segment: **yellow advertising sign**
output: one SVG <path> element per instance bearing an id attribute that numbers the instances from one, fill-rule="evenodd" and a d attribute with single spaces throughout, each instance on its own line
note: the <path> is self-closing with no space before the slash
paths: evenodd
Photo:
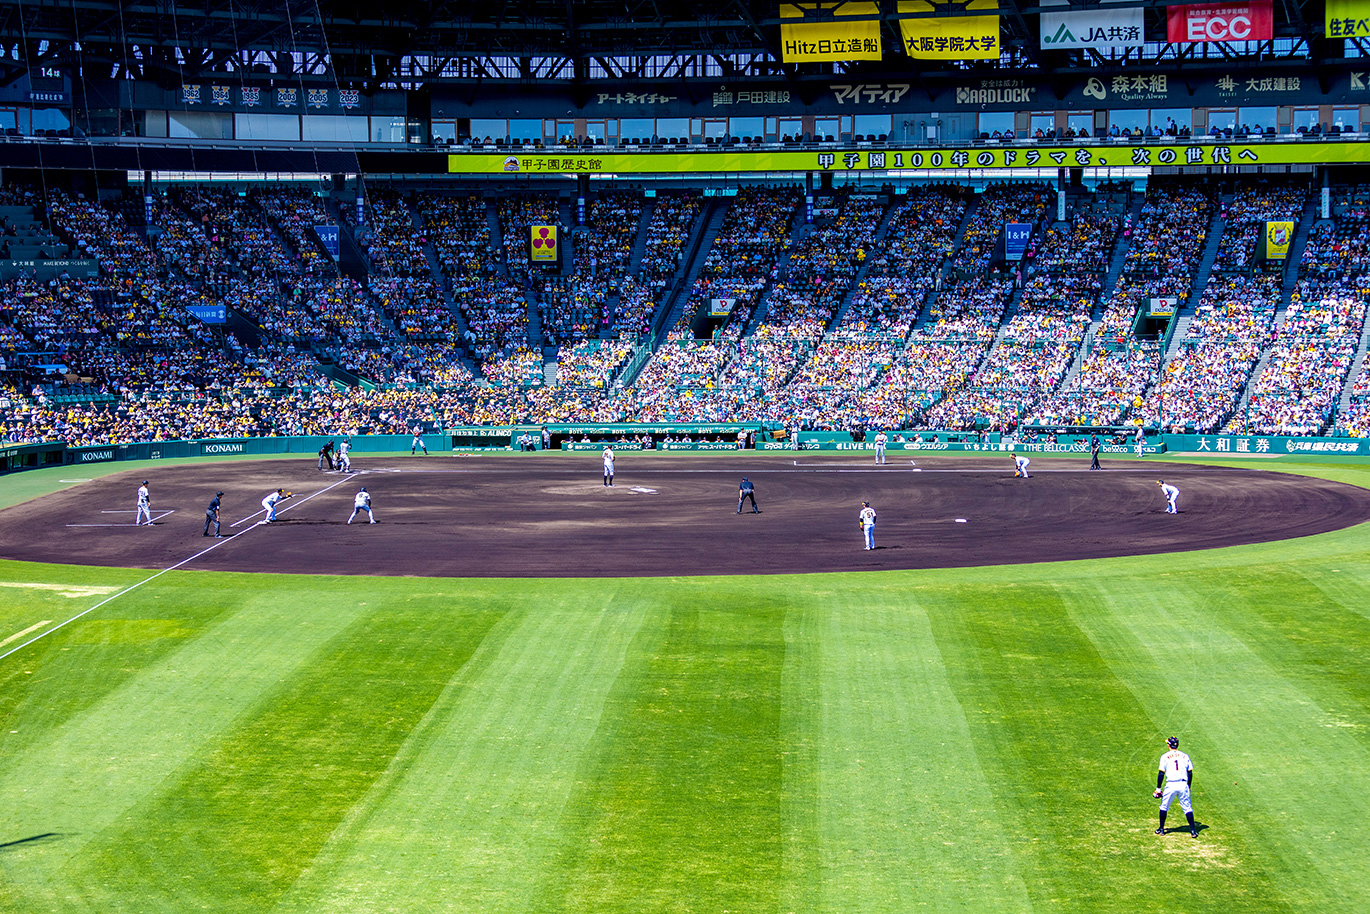
<path id="1" fill-rule="evenodd" d="M 1370 0 L 1326 0 L 1325 11 L 1325 33 L 1328 38 L 1338 39 L 1370 37 Z"/>
<path id="2" fill-rule="evenodd" d="M 530 263 L 553 264 L 558 263 L 558 229 L 556 225 L 529 225 L 529 244 L 528 255 Z"/>
<path id="3" fill-rule="evenodd" d="M 884 149 L 839 147 L 799 150 L 646 152 L 595 154 L 546 152 L 537 154 L 459 153 L 448 155 L 448 172 L 454 174 L 718 174 L 784 172 L 941 170 L 945 171 L 993 169 L 1102 168 L 1220 165 L 1350 164 L 1370 163 L 1370 143 L 1345 141 L 1303 142 L 1296 142 L 1165 145 L 1097 144 L 1064 147 L 1048 145 L 912 147 Z"/>
<path id="4" fill-rule="evenodd" d="M 876 18 L 854 22 L 848 17 L 863 16 L 879 17 L 879 8 L 876 2 L 785 3 L 780 5 L 782 61 L 787 62 L 822 62 L 881 59 L 880 20 Z"/>
<path id="5" fill-rule="evenodd" d="M 1293 221 L 1266 221 L 1265 226 L 1265 257 L 1269 260 L 1286 260 L 1294 233 L 1295 225 Z"/>
<path id="6" fill-rule="evenodd" d="M 995 15 L 942 16 L 899 20 L 905 51 L 911 58 L 945 60 L 1000 59 L 1000 27 L 997 0 L 970 0 L 962 8 L 967 11 L 990 11 Z M 899 13 L 932 13 L 948 10 L 950 5 L 941 0 L 899 0 L 898 9 Z"/>

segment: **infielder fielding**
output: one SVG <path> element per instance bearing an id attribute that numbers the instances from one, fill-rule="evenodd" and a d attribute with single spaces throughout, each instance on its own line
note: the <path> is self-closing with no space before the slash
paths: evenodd
<path id="1" fill-rule="evenodd" d="M 1157 485 L 1161 487 L 1161 490 L 1167 502 L 1166 513 L 1177 514 L 1176 504 L 1179 493 L 1179 489 L 1172 485 L 1166 483 L 1162 480 L 1158 480 Z"/>
<path id="2" fill-rule="evenodd" d="M 863 532 L 865 544 L 864 548 L 868 551 L 875 549 L 874 530 L 877 518 L 877 512 L 871 506 L 869 502 L 863 502 L 859 517 L 859 523 Z"/>
<path id="3" fill-rule="evenodd" d="M 1028 467 L 1030 460 L 1025 456 L 1011 453 L 1015 466 L 1014 478 L 1020 477 L 1025 479 L 1030 478 L 1028 472 Z"/>
<path id="4" fill-rule="evenodd" d="M 139 488 L 137 494 L 137 504 L 135 521 L 135 525 L 152 525 L 153 523 L 150 512 L 149 487 L 149 481 L 143 480 Z"/>
<path id="5" fill-rule="evenodd" d="M 1191 794 L 1193 771 L 1190 756 L 1178 750 L 1179 742 L 1177 737 L 1172 736 L 1167 739 L 1168 751 L 1160 757 L 1157 786 L 1152 796 L 1162 799 L 1159 809 L 1159 826 L 1154 833 L 1164 836 L 1167 813 L 1173 800 L 1177 798 L 1188 822 L 1191 836 L 1199 837 L 1192 810 Z"/>
<path id="6" fill-rule="evenodd" d="M 286 491 L 281 487 L 264 498 L 261 503 L 267 514 L 264 522 L 269 523 L 274 522 L 277 518 L 277 507 L 279 502 L 293 497 L 293 493 Z"/>
<path id="7" fill-rule="evenodd" d="M 359 512 L 365 511 L 369 519 L 369 523 L 373 524 L 377 523 L 372 510 L 371 501 L 371 497 L 366 488 L 363 486 L 354 498 L 354 508 L 347 522 L 350 525 Z"/>
<path id="8" fill-rule="evenodd" d="M 748 478 L 743 477 L 740 484 L 737 510 L 737 514 L 741 514 L 744 501 L 750 499 L 752 513 L 760 513 L 756 501 L 754 493 L 754 485 Z"/>
<path id="9" fill-rule="evenodd" d="M 615 470 L 614 465 L 614 455 L 611 447 L 606 446 L 603 451 L 603 478 L 605 487 L 613 487 Z"/>

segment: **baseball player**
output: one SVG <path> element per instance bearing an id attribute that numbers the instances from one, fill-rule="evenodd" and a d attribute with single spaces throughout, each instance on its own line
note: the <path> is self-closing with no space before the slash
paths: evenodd
<path id="1" fill-rule="evenodd" d="M 206 519 L 203 536 L 210 536 L 209 530 L 211 525 L 214 527 L 214 534 L 215 538 L 220 538 L 220 521 L 219 517 L 221 504 L 221 497 L 225 493 L 218 491 L 206 508 Z"/>
<path id="2" fill-rule="evenodd" d="M 1136 453 L 1138 458 L 1144 457 L 1145 438 L 1144 427 L 1139 425 L 1136 430 L 1135 435 Z"/>
<path id="3" fill-rule="evenodd" d="M 752 513 L 760 513 L 754 495 L 754 484 L 747 478 L 743 476 L 739 490 L 739 498 L 737 508 L 737 514 L 741 514 L 744 500 L 750 500 L 752 509 Z"/>
<path id="4" fill-rule="evenodd" d="M 1179 493 L 1179 489 L 1172 485 L 1166 483 L 1162 480 L 1158 480 L 1157 485 L 1161 487 L 1161 490 L 1167 501 L 1166 513 L 1177 514 L 1176 504 Z"/>
<path id="5" fill-rule="evenodd" d="M 613 487 L 615 470 L 614 465 L 614 455 L 611 447 L 606 446 L 603 451 L 603 475 L 605 487 Z"/>
<path id="6" fill-rule="evenodd" d="M 377 522 L 374 516 L 371 504 L 371 497 L 366 488 L 363 486 L 354 498 L 354 509 L 347 523 L 350 525 L 359 512 L 365 511 L 369 519 L 369 523 L 374 524 Z"/>
<path id="7" fill-rule="evenodd" d="M 876 457 L 875 461 L 877 465 L 884 465 L 886 462 L 886 448 L 888 441 L 888 437 L 884 431 L 880 431 L 875 437 L 874 441 L 876 452 Z"/>
<path id="8" fill-rule="evenodd" d="M 1091 464 L 1089 470 L 1096 470 L 1101 469 L 1099 458 L 1099 454 L 1101 449 L 1101 443 L 1097 434 L 1091 434 L 1090 443 Z"/>
<path id="9" fill-rule="evenodd" d="M 137 504 L 135 521 L 135 525 L 152 525 L 153 523 L 150 512 L 149 489 L 149 481 L 143 480 L 137 492 Z"/>
<path id="10" fill-rule="evenodd" d="M 279 502 L 293 497 L 293 493 L 286 492 L 283 488 L 278 488 L 276 491 L 271 493 L 263 499 L 261 503 L 267 515 L 263 523 L 273 523 L 277 518 L 277 507 Z"/>
<path id="11" fill-rule="evenodd" d="M 1154 832 L 1159 835 L 1166 835 L 1165 824 L 1167 813 L 1173 800 L 1177 799 L 1188 821 L 1191 837 L 1199 837 L 1192 809 L 1191 794 L 1193 771 L 1190 757 L 1179 750 L 1179 739 L 1171 735 L 1167 740 L 1168 750 L 1160 758 L 1156 789 L 1153 793 L 1153 797 L 1162 799 L 1159 809 L 1159 826 Z"/>
<path id="12" fill-rule="evenodd" d="M 427 449 L 422 437 L 422 426 L 417 424 L 412 428 L 411 455 L 415 455 L 416 449 L 422 449 L 424 456 L 428 455 Z"/>
<path id="13" fill-rule="evenodd" d="M 864 535 L 865 550 L 869 551 L 875 549 L 874 530 L 877 514 L 868 501 L 862 503 L 862 508 L 859 515 L 859 523 Z"/>
<path id="14" fill-rule="evenodd" d="M 337 445 L 336 452 L 336 467 L 340 472 L 350 473 L 350 439 L 345 438 Z"/>
<path id="15" fill-rule="evenodd" d="M 1029 478 L 1028 467 L 1030 460 L 1024 455 L 1019 455 L 1014 452 L 1010 452 L 1014 461 L 1015 467 L 1014 478 L 1020 477 L 1025 479 Z"/>

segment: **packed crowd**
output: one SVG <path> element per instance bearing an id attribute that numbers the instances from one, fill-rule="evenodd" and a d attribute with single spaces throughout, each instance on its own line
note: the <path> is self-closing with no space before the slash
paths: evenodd
<path id="1" fill-rule="evenodd" d="M 745 325 L 764 291 L 777 277 L 800 200 L 799 192 L 795 187 L 764 185 L 739 189 L 696 277 L 687 306 L 680 322 L 682 328 L 688 326 L 695 315 L 713 299 L 732 299 L 731 323 Z"/>
<path id="2" fill-rule="evenodd" d="M 644 335 L 649 331 L 656 306 L 661 302 L 673 278 L 683 265 L 684 249 L 701 210 L 702 196 L 695 190 L 662 192 L 656 197 L 646 232 L 643 252 L 636 270 L 622 280 L 613 317 L 614 330 L 619 334 Z"/>

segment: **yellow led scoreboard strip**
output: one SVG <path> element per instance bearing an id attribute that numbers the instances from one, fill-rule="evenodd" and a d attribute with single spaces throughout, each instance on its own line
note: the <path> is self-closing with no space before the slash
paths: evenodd
<path id="1" fill-rule="evenodd" d="M 1370 142 L 1293 141 L 1289 142 L 1229 143 L 1208 142 L 1183 145 L 1120 144 L 1071 146 L 941 147 L 895 149 L 837 148 L 794 150 L 615 152 L 560 151 L 449 154 L 449 174 L 527 174 L 594 173 L 633 174 L 780 172 L 1000 169 L 1021 168 L 1240 165 L 1349 164 L 1370 162 Z"/>

